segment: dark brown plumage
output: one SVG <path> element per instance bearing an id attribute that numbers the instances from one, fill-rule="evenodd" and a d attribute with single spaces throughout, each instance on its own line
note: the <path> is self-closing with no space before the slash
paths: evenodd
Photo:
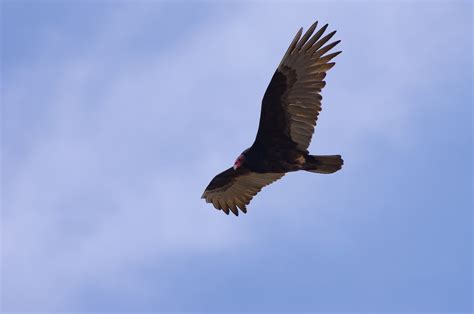
<path id="1" fill-rule="evenodd" d="M 324 79 L 327 71 L 335 65 L 331 60 L 342 51 L 326 54 L 340 42 L 336 41 L 324 46 L 334 35 L 334 31 L 322 37 L 327 28 L 327 23 L 312 36 L 317 25 L 316 21 L 301 38 L 302 27 L 297 33 L 272 78 L 263 98 L 259 126 L 256 138 L 252 146 L 244 151 L 235 162 L 234 166 L 217 175 L 209 184 L 202 196 L 208 203 L 212 203 L 216 209 L 223 210 L 227 215 L 231 211 L 236 215 L 241 211 L 246 213 L 246 207 L 254 196 L 265 186 L 281 178 L 288 172 L 303 170 L 319 173 L 332 173 L 342 168 L 343 161 L 340 155 L 324 156 L 314 156 L 309 154 L 307 149 L 310 143 L 321 107 L 322 98 L 320 93 L 325 84 Z"/>

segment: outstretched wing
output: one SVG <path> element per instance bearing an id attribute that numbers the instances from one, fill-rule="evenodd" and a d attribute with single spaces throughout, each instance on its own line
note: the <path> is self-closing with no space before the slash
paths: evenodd
<path id="1" fill-rule="evenodd" d="M 325 84 L 324 79 L 327 71 L 335 65 L 331 60 L 342 51 L 326 54 L 341 41 L 336 41 L 324 46 L 333 36 L 336 32 L 334 31 L 322 37 L 327 28 L 327 23 L 312 36 L 317 25 L 316 21 L 301 38 L 302 27 L 297 33 L 284 56 L 273 77 L 263 97 L 259 128 L 255 142 L 262 146 L 269 145 L 290 145 L 306 151 L 310 143 L 318 115 L 321 110 L 321 97 L 320 93 Z"/>
<path id="2" fill-rule="evenodd" d="M 215 176 L 206 189 L 202 196 L 208 203 L 212 203 L 217 210 L 222 210 L 227 214 L 231 211 L 236 215 L 238 215 L 238 207 L 242 212 L 246 213 L 246 205 L 248 205 L 253 197 L 265 186 L 268 185 L 284 176 L 284 173 L 259 173 L 253 172 L 244 167 L 241 167 L 236 170 L 230 168 Z"/>

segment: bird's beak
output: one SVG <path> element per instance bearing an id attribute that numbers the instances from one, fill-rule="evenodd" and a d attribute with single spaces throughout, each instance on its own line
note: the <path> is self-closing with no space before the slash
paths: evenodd
<path id="1" fill-rule="evenodd" d="M 235 163 L 233 166 L 234 171 L 235 170 L 237 169 L 237 165 Z"/>

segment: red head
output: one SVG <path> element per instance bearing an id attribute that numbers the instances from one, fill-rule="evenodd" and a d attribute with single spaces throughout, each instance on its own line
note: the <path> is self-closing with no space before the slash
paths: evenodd
<path id="1" fill-rule="evenodd" d="M 245 160 L 245 156 L 243 154 L 239 155 L 239 156 L 234 163 L 233 168 L 235 170 L 236 170 L 240 167 L 241 167 Z"/>

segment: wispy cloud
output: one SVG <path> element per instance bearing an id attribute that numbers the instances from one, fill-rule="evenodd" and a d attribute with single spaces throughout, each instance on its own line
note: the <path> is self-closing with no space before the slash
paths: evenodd
<path id="1" fill-rule="evenodd" d="M 2 95 L 3 99 L 2 232 L 2 307 L 7 310 L 94 310 L 94 303 L 83 303 L 84 291 L 106 291 L 115 298 L 125 298 L 116 305 L 98 302 L 104 309 L 132 308 L 145 299 L 156 298 L 153 305 L 168 304 L 171 309 L 180 309 L 180 300 L 165 300 L 175 282 L 150 284 L 136 276 L 144 269 L 154 267 L 152 275 L 159 279 L 164 273 L 158 269 L 178 257 L 191 260 L 200 255 L 241 254 L 267 243 L 267 237 L 285 238 L 292 234 L 313 238 L 316 244 L 330 251 L 343 252 L 352 233 L 340 230 L 350 220 L 362 226 L 372 213 L 354 204 L 360 190 L 336 190 L 364 180 L 355 168 L 367 169 L 366 156 L 379 153 L 369 141 L 378 140 L 391 149 L 405 151 L 413 148 L 417 140 L 409 135 L 418 130 L 416 112 L 444 109 L 443 102 L 428 104 L 415 99 L 420 92 L 431 93 L 446 80 L 455 79 L 472 62 L 466 54 L 465 33 L 455 33 L 450 23 L 440 27 L 439 20 L 450 20 L 464 8 L 457 6 L 385 3 L 381 5 L 351 3 L 343 6 L 324 3 L 298 5 L 280 4 L 273 6 L 271 15 L 267 4 L 232 5 L 232 13 L 223 5 L 204 18 L 188 21 L 167 4 L 142 3 L 114 7 L 106 12 L 87 41 L 74 43 L 53 58 L 47 56 L 68 43 L 68 27 L 38 32 L 43 42 L 26 66 L 10 66 L 10 76 L 3 78 Z M 268 189 L 252 203 L 251 214 L 237 219 L 220 215 L 199 199 L 203 189 L 214 174 L 226 167 L 253 139 L 257 127 L 260 101 L 269 79 L 293 35 L 300 26 L 309 26 L 316 17 L 338 29 L 344 52 L 338 59 L 338 65 L 328 76 L 328 85 L 324 92 L 324 108 L 312 148 L 321 153 L 344 153 L 348 166 L 345 177 L 335 175 L 315 182 L 311 176 L 293 175 Z M 318 220 L 307 220 L 312 209 L 300 195 L 312 195 L 315 185 L 320 192 Z M 469 26 L 471 16 L 463 14 L 456 22 Z M 446 46 L 446 39 L 464 44 Z M 356 207 L 350 212 L 345 211 L 348 205 Z M 295 214 L 296 207 L 307 212 Z"/>

